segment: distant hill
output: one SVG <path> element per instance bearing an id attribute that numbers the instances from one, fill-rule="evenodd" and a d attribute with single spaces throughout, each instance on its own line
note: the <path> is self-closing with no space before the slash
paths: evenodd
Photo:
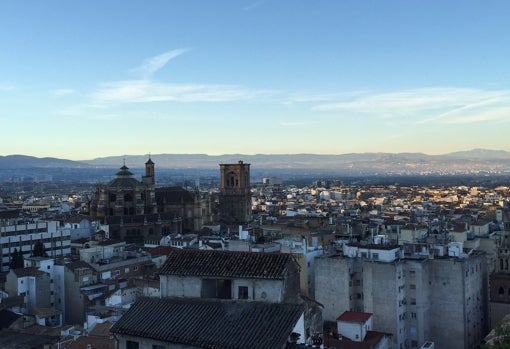
<path id="1" fill-rule="evenodd" d="M 91 165 L 81 162 L 75 161 L 50 157 L 37 158 L 37 157 L 22 155 L 10 155 L 6 156 L 0 156 L 0 169 L 15 169 L 38 168 L 71 168 L 88 167 Z"/>
<path id="2" fill-rule="evenodd" d="M 155 162 L 157 171 L 174 170 L 183 170 L 187 172 L 195 170 L 217 171 L 221 163 L 236 163 L 240 161 L 251 164 L 254 171 L 266 171 L 279 170 L 288 173 L 294 171 L 306 171 L 310 173 L 333 173 L 358 176 L 373 175 L 420 175 L 437 174 L 441 175 L 460 174 L 479 174 L 510 173 L 510 152 L 498 150 L 475 149 L 468 151 L 463 151 L 440 155 L 429 155 L 421 153 L 355 153 L 335 155 L 305 154 L 258 154 L 254 155 L 228 154 L 215 156 L 203 154 L 151 154 L 151 159 Z M 0 156 L 0 171 L 4 172 L 4 177 L 13 175 L 21 170 L 36 169 L 45 169 L 44 173 L 53 172 L 58 175 L 59 169 L 73 177 L 75 173 L 81 174 L 91 173 L 90 177 L 105 173 L 111 177 L 112 169 L 119 169 L 124 163 L 135 172 L 141 172 L 149 155 L 128 155 L 104 157 L 85 161 L 75 161 L 53 158 L 42 158 L 20 155 Z M 101 172 L 105 169 L 109 171 Z"/>
<path id="3" fill-rule="evenodd" d="M 421 153 L 354 153 L 334 155 L 308 154 L 258 154 L 254 155 L 228 154 L 215 156 L 203 154 L 154 154 L 150 156 L 158 168 L 217 168 L 220 163 L 236 163 L 240 161 L 251 164 L 255 167 L 264 168 L 315 168 L 322 167 L 343 168 L 358 165 L 379 164 L 394 165 L 430 163 L 451 163 L 456 159 L 464 161 L 475 160 L 481 162 L 496 160 L 510 160 L 510 152 L 494 150 L 475 149 L 470 151 L 457 152 L 441 155 L 429 155 Z M 148 155 L 125 155 L 100 158 L 84 161 L 87 165 L 121 167 L 125 160 L 127 166 L 131 168 L 142 168 L 149 157 Z"/>

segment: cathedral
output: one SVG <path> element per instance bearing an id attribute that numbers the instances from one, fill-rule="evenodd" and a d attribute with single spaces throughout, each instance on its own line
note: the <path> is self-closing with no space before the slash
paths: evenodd
<path id="1" fill-rule="evenodd" d="M 140 181 L 136 179 L 125 163 L 116 174 L 113 180 L 106 184 L 100 184 L 96 188 L 90 209 L 92 218 L 99 219 L 101 223 L 109 225 L 109 237 L 113 239 L 119 239 L 129 242 L 141 242 L 149 240 L 159 241 L 161 237 L 173 233 L 180 233 L 200 230 L 203 225 L 211 221 L 211 206 L 209 196 L 195 190 L 191 192 L 181 187 L 155 187 L 155 163 L 149 158 L 145 165 L 145 174 Z"/>

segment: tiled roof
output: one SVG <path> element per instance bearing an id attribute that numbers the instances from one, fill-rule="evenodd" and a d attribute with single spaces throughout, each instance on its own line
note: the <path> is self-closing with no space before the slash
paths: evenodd
<path id="1" fill-rule="evenodd" d="M 92 269 L 92 268 L 87 262 L 79 260 L 80 261 L 76 261 L 69 263 L 65 264 L 65 267 L 71 271 L 73 272 L 78 269 L 89 268 L 87 269 Z"/>
<path id="2" fill-rule="evenodd" d="M 178 249 L 170 252 L 166 261 L 160 269 L 160 274 L 165 275 L 192 276 L 197 276 L 245 278 L 283 279 L 289 263 L 295 263 L 292 255 L 283 253 L 265 253 L 243 252 L 188 249 Z"/>
<path id="3" fill-rule="evenodd" d="M 154 256 L 158 256 L 167 255 L 172 251 L 176 249 L 176 248 L 169 246 L 163 246 L 159 245 L 147 251 L 154 257 Z"/>
<path id="4" fill-rule="evenodd" d="M 339 321 L 348 322 L 363 323 L 367 321 L 373 314 L 372 313 L 358 312 L 348 311 L 346 311 L 336 319 Z"/>
<path id="5" fill-rule="evenodd" d="M 41 271 L 35 267 L 25 267 L 27 268 L 22 268 L 14 269 L 12 270 L 14 274 L 18 277 L 37 276 L 48 274 L 42 271 Z"/>
<path id="6" fill-rule="evenodd" d="M 216 349 L 250 349 L 261 348 L 270 349 L 275 348 L 282 349 L 304 310 L 302 305 L 253 302 L 215 301 L 198 299 L 174 298 L 142 298 L 130 308 L 112 328 L 112 332 L 126 335 L 146 338 L 203 348 Z"/>

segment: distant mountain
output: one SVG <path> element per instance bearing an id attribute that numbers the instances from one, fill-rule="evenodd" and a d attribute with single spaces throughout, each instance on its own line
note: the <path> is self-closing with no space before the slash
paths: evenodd
<path id="1" fill-rule="evenodd" d="M 22 155 L 9 155 L 7 156 L 0 156 L 0 169 L 15 169 L 38 168 L 69 168 L 90 167 L 85 163 L 75 161 L 50 157 L 39 158 L 37 157 Z"/>
<path id="2" fill-rule="evenodd" d="M 444 155 L 445 157 L 456 158 L 479 159 L 510 159 L 510 152 L 501 150 L 474 149 L 467 151 L 461 151 L 449 153 Z"/>
<path id="3" fill-rule="evenodd" d="M 390 166 L 394 165 L 398 166 L 428 163 L 451 163 L 453 159 L 485 161 L 501 159 L 502 160 L 510 160 L 510 152 L 493 150 L 474 149 L 469 151 L 458 152 L 441 155 L 429 155 L 421 153 L 354 153 L 334 155 L 308 154 L 258 154 L 254 155 L 228 154 L 215 156 L 203 154 L 154 154 L 150 156 L 158 168 L 176 169 L 193 168 L 204 169 L 217 168 L 220 163 L 236 163 L 240 161 L 251 164 L 255 167 L 262 168 L 288 168 L 341 168 L 373 164 L 377 169 L 382 164 Z M 142 168 L 149 157 L 148 155 L 124 155 L 92 159 L 84 162 L 89 165 L 97 166 L 120 167 L 125 162 L 129 168 Z"/>
<path id="4" fill-rule="evenodd" d="M 335 155 L 305 154 L 258 154 L 254 155 L 228 154 L 215 156 L 203 154 L 152 154 L 150 158 L 155 162 L 157 171 L 178 171 L 189 174 L 195 170 L 218 171 L 219 164 L 243 162 L 252 164 L 252 171 L 261 171 L 270 175 L 277 170 L 283 173 L 295 173 L 299 171 L 309 173 L 333 173 L 341 175 L 363 176 L 376 175 L 427 175 L 431 174 L 442 175 L 469 174 L 474 175 L 485 174 L 510 173 L 510 152 L 498 150 L 474 149 L 469 151 L 463 151 L 440 155 L 429 155 L 421 153 L 355 153 Z M 148 155 L 127 155 L 106 157 L 83 161 L 75 161 L 53 158 L 41 158 L 19 155 L 0 156 L 0 173 L 5 179 L 20 174 L 25 175 L 34 172 L 49 174 L 55 178 L 80 176 L 94 179 L 101 175 L 111 178 L 112 172 L 121 167 L 124 163 L 136 173 L 142 173 L 145 162 L 149 159 Z"/>

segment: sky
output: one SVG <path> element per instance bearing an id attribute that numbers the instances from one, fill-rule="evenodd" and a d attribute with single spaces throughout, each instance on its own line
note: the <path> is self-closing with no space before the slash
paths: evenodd
<path id="1" fill-rule="evenodd" d="M 116 155 L 163 154 L 291 154 L 302 153 L 335 154 L 370 152 L 417 152 L 436 154 L 479 148 L 510 151 L 510 0 L 216 0 L 166 0 L 136 1 L 128 0 L 46 1 L 5 0 L 0 3 L 0 155 L 19 154 L 80 160 Z"/>

